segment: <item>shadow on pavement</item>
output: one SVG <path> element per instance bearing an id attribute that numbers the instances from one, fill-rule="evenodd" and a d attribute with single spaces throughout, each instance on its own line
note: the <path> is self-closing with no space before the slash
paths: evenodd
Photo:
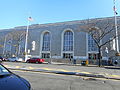
<path id="1" fill-rule="evenodd" d="M 120 70 L 120 67 L 103 67 L 106 69 L 115 69 Z"/>

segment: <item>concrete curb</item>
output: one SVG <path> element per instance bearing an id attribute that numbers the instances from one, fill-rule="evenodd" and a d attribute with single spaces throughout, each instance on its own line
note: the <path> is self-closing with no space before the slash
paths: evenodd
<path id="1" fill-rule="evenodd" d="M 18 70 L 27 71 L 38 72 L 51 73 L 57 74 L 70 75 L 82 76 L 87 77 L 101 78 L 109 79 L 120 80 L 120 78 L 111 77 L 103 76 L 105 75 L 95 74 L 88 74 L 76 72 L 70 72 L 58 71 L 56 70 L 57 71 L 53 70 L 37 69 L 33 69 L 19 68 L 15 68 L 9 67 L 8 69 L 14 70 Z"/>

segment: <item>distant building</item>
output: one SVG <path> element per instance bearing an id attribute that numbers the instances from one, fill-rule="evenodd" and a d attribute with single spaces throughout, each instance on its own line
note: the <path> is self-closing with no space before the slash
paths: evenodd
<path id="1" fill-rule="evenodd" d="M 57 23 L 44 24 L 40 24 L 30 25 L 29 30 L 29 35 L 28 39 L 29 39 L 28 43 L 29 55 L 31 55 L 33 57 L 50 58 L 59 58 L 57 59 L 64 58 L 68 58 L 72 57 L 74 58 L 83 60 L 84 59 L 97 59 L 98 57 L 98 49 L 97 49 L 95 44 L 93 40 L 89 34 L 84 31 L 85 30 L 79 27 L 88 23 L 88 21 L 86 20 L 78 20 L 76 21 L 72 21 Z M 106 57 L 114 54 L 116 52 L 112 50 L 110 50 L 110 45 L 108 45 L 108 52 L 110 53 L 106 53 L 105 50 L 106 47 L 103 48 L 102 51 L 103 58 L 107 58 Z M 114 18 L 112 17 L 108 18 L 105 18 L 90 19 L 90 22 L 100 20 L 104 21 L 100 24 L 103 24 L 108 19 L 114 24 Z M 2 33 L 6 31 L 8 33 L 12 31 L 13 30 L 26 30 L 26 26 L 22 26 L 20 27 L 16 27 L 12 29 L 5 30 L 1 30 L 0 33 L 2 32 Z M 21 50 L 25 50 L 24 49 L 24 41 L 23 44 Z M 120 22 L 120 17 L 118 17 L 118 22 Z M 1 52 L 3 52 L 2 49 L 1 50 L 0 48 Z M 12 50 L 11 52 L 13 52 Z M 21 51 L 23 52 L 25 51 Z"/>

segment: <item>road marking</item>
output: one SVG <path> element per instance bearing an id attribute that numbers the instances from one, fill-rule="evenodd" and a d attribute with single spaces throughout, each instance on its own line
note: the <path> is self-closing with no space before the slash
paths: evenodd
<path id="1" fill-rule="evenodd" d="M 92 74 L 94 73 L 79 71 L 81 70 L 70 71 L 63 69 L 57 69 L 53 68 L 55 69 L 49 68 L 39 68 L 41 69 L 53 71 L 57 71 L 70 72 L 75 72 L 87 74 Z M 95 75 L 101 75 L 105 76 L 109 78 L 109 77 L 116 78 L 120 78 L 120 75 L 111 75 L 107 73 L 98 73 Z M 30 67 L 26 67 L 27 70 L 27 68 L 30 69 L 38 69 L 36 68 Z M 15 66 L 15 68 L 20 69 L 18 68 L 22 68 L 19 66 Z M 3 65 L 8 68 L 11 66 L 7 65 Z"/>
<path id="2" fill-rule="evenodd" d="M 104 75 L 110 75 L 107 73 L 102 72 L 99 74 Z"/>
<path id="3" fill-rule="evenodd" d="M 93 73 L 85 72 L 81 72 L 79 73 L 91 74 Z"/>
<path id="4" fill-rule="evenodd" d="M 29 71 L 17 70 L 13 70 L 11 71 L 20 72 L 24 72 L 37 73 L 46 74 L 59 76 L 67 76 L 69 75 L 61 74 L 50 73 L 42 72 L 33 72 Z M 93 79 L 100 80 L 102 80 L 107 81 L 107 80 L 119 82 L 120 80 L 109 79 L 101 78 L 97 78 L 93 77 Z M 92 77 L 89 77 L 79 76 L 71 75 L 71 77 L 79 77 L 84 79 L 88 79 Z"/>
<path id="5" fill-rule="evenodd" d="M 75 70 L 75 72 L 82 72 L 79 70 Z"/>
<path id="6" fill-rule="evenodd" d="M 110 75 L 116 77 L 120 77 L 120 75 Z"/>
<path id="7" fill-rule="evenodd" d="M 120 78 L 120 75 L 106 75 L 109 77 L 115 77 Z"/>
<path id="8" fill-rule="evenodd" d="M 58 71 L 69 72 L 70 72 L 70 71 L 63 69 L 55 69 Z"/>
<path id="9" fill-rule="evenodd" d="M 30 67 L 27 68 L 31 69 L 35 69 L 36 68 Z"/>
<path id="10" fill-rule="evenodd" d="M 16 66 L 16 68 L 20 68 L 20 66 Z"/>
<path id="11" fill-rule="evenodd" d="M 69 75 L 59 74 L 52 73 L 40 72 L 33 72 L 29 71 L 17 70 L 13 70 L 11 71 L 18 72 L 24 72 L 37 73 L 46 74 L 50 75 L 63 76 L 67 76 Z M 71 75 L 71 77 L 77 77 L 79 76 Z"/>
<path id="12" fill-rule="evenodd" d="M 47 68 L 43 68 L 42 69 L 48 70 L 52 70 L 54 69 Z"/>

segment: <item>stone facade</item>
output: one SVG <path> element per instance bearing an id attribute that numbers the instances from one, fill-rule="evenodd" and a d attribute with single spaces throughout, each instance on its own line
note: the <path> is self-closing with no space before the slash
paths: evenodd
<path id="1" fill-rule="evenodd" d="M 42 57 L 42 53 L 45 51 L 42 51 L 43 39 L 44 34 L 47 32 L 50 34 L 50 50 L 44 52 L 50 53 L 50 58 L 60 58 L 58 59 L 64 58 L 63 53 L 72 53 L 73 58 L 80 59 L 88 59 L 88 33 L 86 33 L 84 29 L 79 27 L 86 25 L 88 23 L 88 20 L 79 20 L 77 21 L 71 21 L 58 23 L 48 24 L 40 24 L 30 25 L 29 27 L 28 44 L 28 48 L 30 51 L 29 55 L 30 54 L 33 57 Z M 72 32 L 73 36 L 73 50 L 71 51 L 65 51 L 63 50 L 63 46 L 64 34 L 67 30 L 68 31 Z M 103 22 L 99 24 L 102 28 L 102 24 L 104 24 L 109 18 L 110 22 L 113 22 L 114 24 L 114 18 L 112 17 L 108 18 L 105 18 L 91 19 L 89 21 L 92 22 L 101 20 Z M 26 26 L 23 26 L 19 27 L 14 27 L 16 28 L 6 30 L 7 34 L 13 30 L 19 31 L 20 30 L 26 31 Z M 35 41 L 35 50 L 32 50 L 32 41 Z M 105 56 L 106 56 L 104 49 L 104 47 L 102 52 L 104 57 Z M 120 17 L 118 17 L 118 25 L 120 22 Z M 6 31 L 5 30 L 1 30 L 1 32 L 5 32 Z M 0 49 L 0 52 L 2 52 L 2 49 Z M 108 46 L 109 48 L 109 45 Z"/>
<path id="2" fill-rule="evenodd" d="M 51 56 L 54 57 L 62 58 L 63 57 L 62 55 L 63 49 L 62 51 L 63 46 L 62 48 L 63 40 L 63 35 L 65 31 L 70 30 L 73 32 L 74 43 L 73 47 L 74 45 L 74 48 L 73 53 L 75 58 L 87 58 L 86 55 L 86 49 L 87 51 L 86 42 L 87 42 L 86 39 L 87 41 L 86 36 L 87 34 L 84 32 L 78 31 L 74 25 L 60 25 L 56 26 L 52 25 L 54 26 L 50 25 L 52 26 L 43 27 L 41 28 L 29 29 L 29 37 L 31 38 L 30 41 L 30 42 L 35 41 L 36 43 L 36 49 L 35 51 L 31 51 L 30 55 L 31 54 L 33 56 L 41 56 L 41 52 L 42 42 L 43 34 L 46 32 L 50 32 L 51 36 Z"/>

